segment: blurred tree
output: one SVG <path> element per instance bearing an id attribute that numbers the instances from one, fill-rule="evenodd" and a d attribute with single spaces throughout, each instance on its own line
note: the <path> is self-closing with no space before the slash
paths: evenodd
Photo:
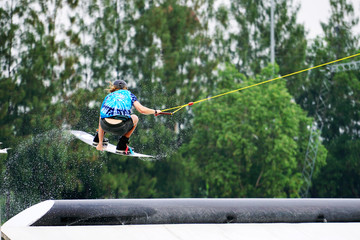
<path id="1" fill-rule="evenodd" d="M 71 121 L 65 121 L 67 116 L 74 121 L 74 116 L 79 115 L 76 110 L 71 112 L 66 102 L 74 91 L 74 86 L 81 80 L 75 69 L 78 59 L 70 47 L 79 45 L 72 33 L 62 34 L 65 28 L 58 16 L 66 3 L 62 1 L 49 2 L 35 1 L 13 1 L 2 4 L 0 22 L 2 26 L 0 32 L 0 65 L 5 71 L 0 71 L 1 100 L 0 123 L 1 141 L 7 142 L 13 148 L 5 162 L 6 168 L 2 177 L 2 193 L 6 193 L 7 208 L 17 208 L 12 214 L 14 214 L 37 201 L 49 198 L 84 197 L 98 197 L 95 193 L 101 187 L 96 187 L 97 181 L 91 180 L 90 167 L 79 167 L 84 159 L 75 158 L 76 154 L 86 157 L 83 153 L 75 151 L 71 154 L 64 154 L 69 146 L 52 133 L 50 129 L 60 129 Z M 74 161 L 69 165 L 68 161 Z M 72 172 L 74 165 L 76 170 Z M 98 167 L 98 172 L 102 169 Z M 28 186 L 24 188 L 24 184 Z"/>
<path id="2" fill-rule="evenodd" d="M 128 31 L 130 27 L 128 16 L 129 16 L 129 9 L 130 2 L 118 0 L 102 1 L 82 1 L 80 5 L 85 10 L 74 19 L 80 27 L 78 34 L 82 42 L 81 48 L 79 49 L 81 54 L 84 58 L 81 64 L 81 70 L 85 79 L 86 88 L 93 89 L 106 86 L 115 79 L 120 76 L 125 74 L 128 70 L 126 53 L 128 50 L 126 47 L 126 41 L 129 41 Z M 90 18 L 90 21 L 85 20 Z"/>
<path id="3" fill-rule="evenodd" d="M 326 105 L 325 114 L 319 119 L 324 125 L 322 132 L 323 143 L 327 147 L 328 151 L 327 165 L 322 170 L 320 175 L 314 179 L 311 193 L 313 197 L 360 197 L 359 189 L 360 179 L 359 172 L 355 169 L 358 164 L 360 127 L 359 125 L 360 117 L 359 111 L 360 105 L 360 83 L 357 71 L 331 72 L 329 68 L 324 70 L 310 71 L 309 79 L 295 96 L 297 100 L 302 106 L 312 117 L 316 112 L 316 103 L 322 89 L 321 85 L 324 80 L 328 81 L 329 85 L 325 99 Z M 358 46 L 358 36 L 354 36 L 353 28 L 358 24 L 358 18 L 354 14 L 354 10 L 352 4 L 346 0 L 330 0 L 331 11 L 331 15 L 327 23 L 322 23 L 322 27 L 324 32 L 324 38 L 319 37 L 311 44 L 308 56 L 309 61 L 312 65 L 316 65 L 336 59 L 351 55 L 357 52 Z M 353 59 L 349 61 L 358 61 L 358 59 Z"/>
<path id="4" fill-rule="evenodd" d="M 194 135 L 190 142 L 181 148 L 183 158 L 188 160 L 188 177 L 192 183 L 192 190 L 193 196 L 223 197 L 297 197 L 298 190 L 302 183 L 301 174 L 304 153 L 309 135 L 308 127 L 312 120 L 307 117 L 301 108 L 295 104 L 283 81 L 261 86 L 224 96 L 218 99 L 194 107 L 195 114 L 194 123 Z M 223 92 L 263 81 L 272 75 L 272 66 L 265 68 L 255 80 L 246 78 L 231 65 L 227 65 L 226 69 L 219 74 L 218 91 Z M 326 151 L 321 145 L 318 157 L 318 166 L 324 166 Z"/>
<path id="5" fill-rule="evenodd" d="M 0 68 L 1 66 L 0 75 L 0 141 L 4 142 L 8 145 L 14 145 L 14 131 L 13 133 L 14 122 L 18 117 L 16 110 L 16 106 L 24 96 L 23 90 L 19 89 L 17 82 L 18 82 L 18 75 L 15 68 L 19 62 L 18 59 L 17 50 L 19 47 L 20 30 L 19 32 L 20 25 L 14 20 L 22 16 L 25 10 L 26 6 L 12 2 L 7 2 L 0 7 Z"/>
<path id="6" fill-rule="evenodd" d="M 130 75 L 137 85 L 134 91 L 140 102 L 147 106 L 162 109 L 179 105 L 193 100 L 202 92 L 211 90 L 215 81 L 215 77 L 212 72 L 217 64 L 217 60 L 212 58 L 208 45 L 212 41 L 206 34 L 208 26 L 207 18 L 201 11 L 204 6 L 212 3 L 199 2 L 190 7 L 181 1 L 173 0 L 167 0 L 155 5 L 152 1 L 137 1 L 136 5 L 139 18 L 134 19 L 134 36 L 131 40 L 131 50 L 132 62 Z M 138 133 L 132 138 L 136 146 L 140 146 L 141 151 L 150 151 L 154 154 L 159 154 L 160 161 L 155 161 L 152 174 L 157 177 L 156 186 L 158 196 L 170 197 L 174 194 L 181 195 L 182 189 L 173 176 L 181 176 L 181 168 L 174 167 L 175 161 L 172 160 L 173 153 L 187 138 L 191 129 L 191 114 L 184 112 L 180 112 L 170 117 L 141 117 L 140 123 L 137 129 Z M 174 185 L 180 187 L 175 190 L 171 190 Z"/>
<path id="7" fill-rule="evenodd" d="M 231 2 L 231 13 L 237 23 L 238 27 L 231 26 L 230 33 L 231 31 L 228 47 L 231 61 L 241 73 L 250 76 L 260 73 L 261 69 L 267 65 L 270 61 L 270 13 L 271 5 L 270 1 L 256 1 L 236 0 Z M 307 43 L 306 39 L 304 25 L 297 23 L 297 15 L 300 6 L 294 6 L 293 1 L 281 0 L 274 0 L 275 8 L 274 25 L 275 23 L 275 61 L 280 67 L 279 74 L 283 75 L 297 71 L 305 68 L 305 60 Z M 293 81 L 288 81 L 287 86 L 291 94 L 296 93 L 302 82 L 300 77 L 295 76 Z"/>
<path id="8" fill-rule="evenodd" d="M 30 195 L 30 202 L 50 198 L 144 197 L 247 196 L 295 196 L 301 183 L 300 172 L 307 142 L 309 120 L 292 101 L 282 82 L 234 94 L 196 107 L 188 112 L 182 111 L 171 117 L 142 116 L 132 143 L 137 151 L 158 155 L 156 162 L 147 162 L 99 153 L 78 141 L 70 142 L 49 129 L 73 128 L 93 132 L 97 126 L 100 105 L 106 94 L 104 89 L 108 82 L 120 77 L 127 81 L 130 88 L 145 106 L 163 109 L 207 97 L 206 93 L 221 92 L 263 80 L 273 74 L 271 67 L 261 70 L 269 62 L 270 28 L 270 4 L 259 1 L 252 2 L 240 0 L 232 1 L 230 10 L 223 6 L 214 11 L 213 1 L 149 0 L 126 1 L 122 0 L 76 1 L 23 1 L 11 0 L 0 5 L 0 140 L 16 147 L 16 154 L 10 154 L 5 162 L 7 169 L 6 181 L 10 196 L 20 197 L 25 204 L 31 204 L 20 196 Z M 359 79 L 353 72 L 334 74 L 323 139 L 330 152 L 327 166 L 312 191 L 315 196 L 358 196 L 358 180 L 357 162 L 359 127 Z M 353 53 L 358 46 L 357 39 L 350 30 L 357 24 L 356 18 L 348 20 L 353 10 L 345 0 L 331 0 L 333 14 L 328 24 L 323 24 L 325 40 L 318 38 L 311 46 L 307 63 L 315 65 Z M 303 26 L 296 23 L 297 7 L 292 8 L 292 1 L 276 0 L 276 59 L 282 75 L 304 68 L 306 41 Z M 320 79 L 326 77 L 324 72 L 312 71 L 307 82 L 302 75 L 286 82 L 289 91 L 310 115 L 315 114 L 314 103 L 318 94 Z M 231 61 L 236 67 L 229 65 L 217 76 L 214 72 L 218 62 Z M 319 166 L 324 164 L 325 149 L 320 147 Z M 326 183 L 339 182 L 342 187 L 349 181 L 349 188 L 343 189 Z M 217 24 L 213 35 L 211 19 L 216 19 Z M 239 29 L 229 23 L 232 18 L 237 22 Z M 264 75 L 246 79 L 240 72 L 247 76 Z M 179 153 L 176 149 L 183 144 Z"/>
<path id="9" fill-rule="evenodd" d="M 135 23 L 135 30 L 133 55 L 139 56 L 133 59 L 133 76 L 136 81 L 136 86 L 139 90 L 139 97 L 146 99 L 144 104 L 166 107 L 179 105 L 192 100 L 202 90 L 211 89 L 214 79 L 212 72 L 218 62 L 210 59 L 207 53 L 207 48 L 203 46 L 210 40 L 204 33 L 206 23 L 202 23 L 198 18 L 196 10 L 186 6 L 180 5 L 178 1 L 168 0 L 159 6 L 151 5 L 149 9 L 139 9 L 143 14 Z M 177 120 L 178 124 L 177 129 L 186 119 L 180 113 Z M 173 128 L 173 122 L 169 125 Z"/>
<path id="10" fill-rule="evenodd" d="M 143 198 L 156 197 L 157 192 L 155 186 L 157 180 L 156 175 L 152 174 L 152 171 L 155 165 L 151 162 L 147 162 L 140 159 L 136 159 L 125 157 L 124 156 L 121 160 L 119 156 L 116 158 L 112 158 L 112 162 L 107 164 L 101 179 L 102 181 L 102 188 L 104 193 L 103 197 L 108 198 Z"/>
<path id="11" fill-rule="evenodd" d="M 5 98 L 2 103 L 1 116 L 6 113 L 6 124 L 1 126 L 2 131 L 8 131 L 13 128 L 11 134 L 17 136 L 26 136 L 32 134 L 34 130 L 40 132 L 52 129 L 55 125 L 53 121 L 54 113 L 57 113 L 55 103 L 62 100 L 61 96 L 66 96 L 74 83 L 74 81 L 79 81 L 79 77 L 74 77 L 74 65 L 77 61 L 77 58 L 67 51 L 67 46 L 65 40 L 57 37 L 62 30 L 62 25 L 56 24 L 59 22 L 58 15 L 63 6 L 62 1 L 48 2 L 40 2 L 34 1 L 24 2 L 12 1 L 12 5 L 6 5 L 9 11 L 2 11 L 4 18 L 5 30 L 9 30 L 7 35 L 2 33 L 5 56 L 2 62 L 7 70 L 6 74 L 1 76 L 5 80 L 1 81 L 1 85 L 6 85 L 6 93 L 1 96 Z"/>
<path id="12" fill-rule="evenodd" d="M 270 62 L 270 21 L 271 3 L 269 2 L 236 0 L 231 2 L 230 8 L 225 5 L 220 5 L 215 14 L 215 28 L 213 53 L 219 61 L 231 62 L 237 67 L 238 71 L 248 76 L 253 76 L 259 73 L 261 69 Z M 305 60 L 307 47 L 306 33 L 303 24 L 297 23 L 297 14 L 301 5 L 294 5 L 292 1 L 274 0 L 275 10 L 275 44 L 276 63 L 280 66 L 279 73 L 283 75 L 303 69 L 307 67 Z M 305 74 L 292 76 L 290 81 L 285 82 L 292 95 L 296 95 L 305 83 Z M 275 77 L 274 73 L 271 77 Z"/>

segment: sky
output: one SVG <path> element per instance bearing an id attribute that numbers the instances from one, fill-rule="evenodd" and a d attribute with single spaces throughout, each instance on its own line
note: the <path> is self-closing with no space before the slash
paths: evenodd
<path id="1" fill-rule="evenodd" d="M 321 27 L 320 22 L 327 22 L 330 16 L 330 0 L 294 0 L 293 3 L 296 4 L 300 3 L 301 7 L 298 14 L 298 23 L 305 23 L 305 28 L 308 32 L 307 39 L 313 39 L 317 36 L 323 34 Z M 360 19 L 360 0 L 346 0 L 352 3 L 355 11 L 355 16 L 358 16 Z M 231 0 L 215 0 L 215 8 L 224 3 L 226 6 L 230 6 Z M 360 22 L 357 27 L 354 29 L 357 34 L 360 34 Z M 271 1 L 267 0 L 265 1 Z"/>
<path id="2" fill-rule="evenodd" d="M 314 38 L 318 35 L 322 34 L 322 30 L 320 25 L 320 21 L 327 22 L 330 15 L 330 7 L 329 0 L 295 0 L 294 3 L 300 3 L 301 7 L 298 16 L 298 23 L 304 23 L 307 31 L 309 31 L 308 36 L 310 39 Z M 360 0 L 350 0 L 353 4 L 356 16 L 360 17 Z M 354 30 L 358 33 L 360 33 L 360 27 L 358 27 Z"/>

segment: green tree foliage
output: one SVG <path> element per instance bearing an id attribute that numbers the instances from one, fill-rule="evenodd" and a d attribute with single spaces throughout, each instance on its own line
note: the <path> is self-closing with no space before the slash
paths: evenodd
<path id="1" fill-rule="evenodd" d="M 11 5 L 7 2 L 0 10 L 0 68 L 1 66 L 0 73 L 0 141 L 2 142 L 13 143 L 13 122 L 18 118 L 15 107 L 24 96 L 23 92 L 19 88 L 16 84 L 17 78 L 16 70 L 15 72 L 13 67 L 17 64 L 15 52 L 18 47 L 19 29 L 19 25 L 13 20 L 21 15 L 23 10 L 19 5 Z"/>
<path id="2" fill-rule="evenodd" d="M 325 99 L 326 105 L 324 114 L 318 121 L 318 125 L 323 124 L 322 133 L 323 142 L 329 151 L 328 154 L 327 164 L 322 170 L 320 175 L 314 179 L 312 191 L 312 196 L 325 197 L 358 197 L 360 193 L 358 189 L 360 176 L 355 169 L 358 164 L 359 140 L 359 135 L 360 131 L 359 127 L 360 115 L 359 116 L 360 83 L 358 75 L 358 71 L 331 72 L 327 69 L 323 69 L 326 71 L 312 71 L 306 84 L 304 84 L 303 89 L 296 94 L 297 101 L 308 111 L 310 115 L 315 116 L 316 110 L 316 103 L 320 94 L 323 89 L 322 82 L 327 79 L 329 87 L 327 94 L 322 97 Z M 315 65 L 348 56 L 356 53 L 359 46 L 358 37 L 354 35 L 353 29 L 358 23 L 358 19 L 354 14 L 354 10 L 352 4 L 345 0 L 331 0 L 331 15 L 327 23 L 322 23 L 322 27 L 324 32 L 324 38 L 317 38 L 310 47 L 309 52 L 309 60 L 313 66 Z M 349 61 L 357 61 L 360 59 L 353 59 Z"/>
<path id="3" fill-rule="evenodd" d="M 69 49 L 70 45 L 75 43 L 58 37 L 65 28 L 59 22 L 58 14 L 64 6 L 62 1 L 49 2 L 27 1 L 11 1 L 11 3 L 2 4 L 1 13 L 1 35 L 2 39 L 0 45 L 1 53 L 0 57 L 1 66 L 5 71 L 0 71 L 1 99 L 0 129 L 1 135 L 1 141 L 13 148 L 8 155 L 3 173 L 4 180 L 2 185 L 1 194 L 6 194 L 7 206 L 21 208 L 37 201 L 50 198 L 83 197 L 97 197 L 93 194 L 87 193 L 82 189 L 89 189 L 82 184 L 77 184 L 75 179 L 80 179 L 88 185 L 90 181 L 86 181 L 87 176 L 91 176 L 89 168 L 81 166 L 81 161 L 73 156 L 82 153 L 75 151 L 72 156 L 63 152 L 69 150 L 69 145 L 62 143 L 58 136 L 52 138 L 48 136 L 50 129 L 59 129 L 67 123 L 65 111 L 68 107 L 64 104 L 69 96 L 69 90 L 73 91 L 74 83 L 82 79 L 75 75 L 75 66 L 78 60 Z M 93 187 L 90 187 L 90 192 L 96 192 L 96 182 L 92 181 Z M 73 164 L 65 164 L 64 162 L 73 160 Z M 72 183 L 78 187 L 69 187 Z M 71 115 L 71 111 L 66 111 L 67 114 Z M 72 167 L 77 171 L 70 171 Z M 71 176 L 75 182 L 70 181 Z M 74 115 L 78 114 L 76 109 Z M 70 120 L 73 116 L 69 116 Z"/>
<path id="4" fill-rule="evenodd" d="M 17 129 L 11 133 L 17 136 L 26 136 L 32 134 L 33 128 L 40 132 L 53 128 L 52 115 L 51 113 L 55 112 L 53 102 L 61 100 L 61 96 L 66 95 L 71 86 L 73 81 L 80 79 L 73 77 L 73 66 L 76 62 L 76 58 L 68 54 L 64 53 L 67 47 L 64 40 L 58 40 L 57 35 L 62 28 L 56 24 L 60 21 L 57 16 L 62 7 L 62 1 L 57 1 L 54 3 L 46 2 L 41 2 L 37 3 L 39 8 L 35 7 L 35 1 L 23 2 L 12 1 L 11 5 L 5 4 L 6 8 L 2 10 L 4 29 L 4 40 L 2 46 L 4 50 L 3 68 L 7 70 L 7 74 L 2 74 L 3 79 L 0 83 L 7 86 L 1 89 L 7 92 L 1 97 L 4 97 L 4 105 L 2 108 L 2 116 L 7 110 L 7 123 L 13 124 L 9 126 L 2 125 L 2 131 L 7 131 L 12 128 Z"/>
<path id="5" fill-rule="evenodd" d="M 190 7 L 180 1 L 168 0 L 155 5 L 150 1 L 139 1 L 137 7 L 140 17 L 134 20 L 134 36 L 131 40 L 134 46 L 131 50 L 132 62 L 130 73 L 136 84 L 134 91 L 142 104 L 156 108 L 165 108 L 179 105 L 196 99 L 200 92 L 212 90 L 215 79 L 212 72 L 217 64 L 217 60 L 212 58 L 207 44 L 212 40 L 206 35 L 207 27 L 206 16 L 202 15 L 199 10 L 206 4 L 199 2 L 198 6 Z M 179 112 L 170 118 L 162 117 L 155 118 L 141 117 L 137 131 L 146 134 L 134 135 L 135 146 L 140 146 L 140 150 L 148 151 L 152 148 L 153 154 L 162 153 L 158 157 L 162 160 L 154 163 L 155 167 L 152 172 L 157 178 L 156 185 L 157 195 L 162 197 L 179 196 L 184 195 L 181 184 L 182 165 L 173 160 L 173 153 L 182 142 L 186 141 L 188 134 L 191 129 L 191 115 L 185 112 Z M 179 176 L 179 178 L 172 177 Z"/>
<path id="6" fill-rule="evenodd" d="M 294 103 L 283 82 L 277 82 L 231 94 L 194 108 L 195 115 L 194 122 L 194 134 L 189 144 L 185 144 L 182 149 L 184 158 L 189 160 L 189 174 L 193 183 L 193 192 L 197 192 L 198 196 L 204 194 L 209 197 L 296 197 L 302 182 L 301 173 L 304 153 L 309 135 L 308 127 L 311 123 L 311 119 L 306 117 L 305 112 Z M 257 83 L 265 80 L 272 75 L 272 66 L 266 67 L 256 79 L 247 79 L 242 75 L 231 65 L 227 65 L 226 69 L 219 74 L 218 91 L 223 92 Z M 326 152 L 322 145 L 318 160 L 319 167 L 324 164 Z"/>
<path id="7" fill-rule="evenodd" d="M 157 106 L 176 106 L 190 101 L 199 94 L 200 90 L 211 89 L 214 79 L 212 75 L 212 71 L 217 64 L 216 60 L 211 60 L 206 52 L 208 50 L 204 46 L 209 39 L 205 34 L 206 28 L 205 24 L 200 21 L 195 10 L 179 4 L 179 1 L 165 1 L 160 5 L 150 5 L 149 9 L 139 10 L 144 13 L 140 18 L 135 21 L 135 31 L 134 42 L 135 46 L 133 54 L 139 57 L 133 59 L 133 76 L 136 81 L 136 87 L 141 90 L 140 96 L 146 99 L 144 103 Z M 180 112 L 178 122 L 185 118 Z"/>
<path id="8" fill-rule="evenodd" d="M 231 2 L 230 7 L 223 5 L 216 9 L 213 1 L 151 0 L 42 1 L 36 0 L 23 1 L 11 0 L 0 3 L 0 141 L 14 149 L 0 159 L 0 169 L 3 174 L 0 193 L 5 194 L 7 204 L 12 201 L 12 214 L 40 200 L 53 198 L 189 197 L 294 197 L 302 183 L 301 174 L 311 120 L 294 102 L 290 94 L 311 116 L 315 116 L 316 104 L 322 79 L 327 76 L 326 72 L 312 71 L 308 76 L 300 75 L 284 81 L 247 90 L 204 103 L 170 117 L 140 116 L 140 122 L 131 142 L 136 151 L 157 155 L 156 161 L 150 162 L 97 152 L 86 145 L 63 134 L 64 129 L 78 129 L 93 133 L 97 127 L 100 105 L 107 93 L 105 89 L 109 82 L 121 77 L 129 83 L 129 88 L 144 106 L 161 109 L 181 105 L 188 102 L 271 78 L 273 67 L 267 67 L 269 60 L 270 30 L 270 6 L 268 2 L 236 0 Z M 322 137 L 323 142 L 329 151 L 327 166 L 318 171 L 324 163 L 325 150 L 320 144 L 315 182 L 312 192 L 314 196 L 358 196 L 359 110 L 359 80 L 355 72 L 333 73 Z M 282 75 L 302 69 L 307 65 L 316 65 L 354 53 L 359 46 L 352 30 L 358 20 L 352 16 L 353 8 L 346 0 L 331 0 L 332 16 L 323 26 L 325 38 L 317 38 L 306 51 L 305 28 L 296 21 L 298 7 L 291 4 L 295 1 L 276 0 L 275 15 L 276 61 L 279 66 L 278 73 Z M 232 62 L 219 75 L 215 74 L 218 62 Z M 113 144 L 117 140 L 107 134 Z"/>
<path id="9" fill-rule="evenodd" d="M 156 175 L 153 174 L 154 168 L 154 164 L 151 162 L 145 162 L 140 159 L 135 159 L 123 158 L 119 163 L 119 158 L 113 158 L 105 167 L 104 172 L 101 177 L 102 187 L 104 193 L 103 197 L 110 198 L 144 198 L 157 197 L 157 193 L 155 185 L 157 181 Z"/>
<path id="10" fill-rule="evenodd" d="M 231 35 L 230 42 L 235 46 L 229 46 L 232 61 L 236 66 L 239 71 L 247 75 L 251 75 L 260 73 L 261 69 L 269 63 L 270 59 L 270 13 L 271 5 L 269 1 L 255 1 L 237 0 L 231 2 L 231 12 L 239 26 L 238 30 Z M 274 0 L 275 10 L 275 45 L 276 62 L 280 67 L 279 73 L 283 75 L 303 68 L 304 64 L 306 48 L 306 43 L 304 26 L 297 23 L 297 15 L 299 8 L 298 6 L 294 7 L 293 1 L 279 0 Z M 295 86 L 290 86 L 291 92 L 296 91 Z"/>
<path id="11" fill-rule="evenodd" d="M 130 26 L 129 19 L 120 16 L 123 15 L 128 16 L 129 3 L 127 1 L 111 0 L 109 1 L 83 1 L 79 5 L 88 11 L 81 12 L 82 16 L 74 19 L 81 28 L 79 32 L 77 33 L 82 40 L 82 44 L 79 49 L 83 57 L 85 58 L 80 67 L 86 81 L 86 87 L 93 89 L 100 86 L 107 86 L 109 81 L 113 81 L 115 77 L 119 77 L 121 73 L 125 74 L 128 68 L 126 52 L 130 49 L 126 49 L 126 41 L 128 41 L 128 30 Z M 85 21 L 90 18 L 90 22 Z"/>

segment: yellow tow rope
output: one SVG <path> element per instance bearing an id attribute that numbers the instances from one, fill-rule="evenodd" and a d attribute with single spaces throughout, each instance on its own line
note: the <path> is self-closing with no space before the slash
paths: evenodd
<path id="1" fill-rule="evenodd" d="M 325 63 L 312 67 L 295 72 L 282 76 L 281 76 L 268 80 L 248 86 L 237 89 L 223 93 L 210 97 L 193 102 L 190 102 L 186 104 L 166 109 L 160 111 L 164 112 L 168 112 L 167 114 L 169 115 L 173 115 L 174 114 L 178 111 L 188 106 L 190 106 L 219 97 L 236 92 L 240 91 L 257 86 L 277 80 L 292 76 L 297 74 L 311 70 L 318 68 L 338 62 L 348 59 L 353 58 L 360 55 L 360 53 L 359 53 L 339 59 L 335 60 Z M 172 110 L 176 110 L 172 112 L 167 111 L 171 111 Z"/>

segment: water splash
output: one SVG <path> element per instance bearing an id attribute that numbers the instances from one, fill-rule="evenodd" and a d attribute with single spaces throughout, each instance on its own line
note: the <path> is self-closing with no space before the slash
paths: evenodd
<path id="1" fill-rule="evenodd" d="M 1 192 L 2 200 L 6 199 L 6 205 L 2 212 L 6 214 L 5 218 L 9 218 L 20 211 L 38 202 L 49 199 L 78 198 L 94 197 L 92 191 L 91 185 L 97 180 L 104 162 L 103 155 L 99 155 L 96 151 L 87 151 L 87 147 L 83 147 L 76 142 L 71 134 L 61 129 L 55 129 L 50 131 L 32 136 L 20 142 L 13 150 L 6 163 L 6 168 L 3 177 L 3 188 Z"/>

